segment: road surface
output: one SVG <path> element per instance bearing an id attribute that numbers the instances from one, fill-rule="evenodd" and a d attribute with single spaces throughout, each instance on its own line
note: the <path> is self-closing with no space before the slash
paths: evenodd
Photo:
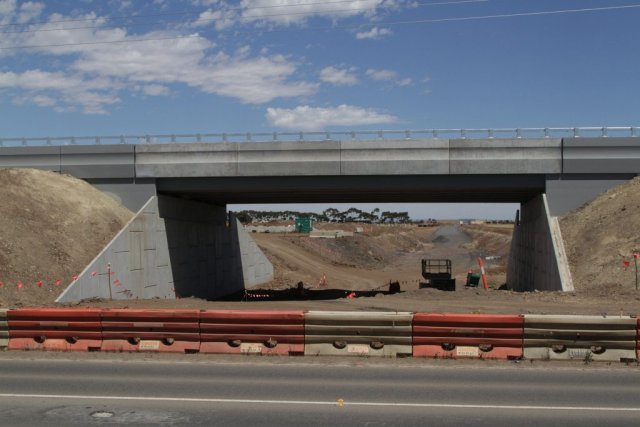
<path id="1" fill-rule="evenodd" d="M 147 425 L 189 425 L 372 426 L 413 425 L 426 426 L 533 426 L 638 425 L 640 421 L 640 370 L 636 367 L 619 367 L 548 364 L 469 362 L 457 363 L 450 361 L 371 362 L 364 359 L 304 359 L 241 357 L 235 359 L 191 357 L 129 359 L 127 355 L 50 357 L 25 352 L 0 355 L 0 426 Z"/>

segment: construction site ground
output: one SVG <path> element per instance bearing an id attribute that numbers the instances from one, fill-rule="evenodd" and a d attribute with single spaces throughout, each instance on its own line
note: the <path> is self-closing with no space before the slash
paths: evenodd
<path id="1" fill-rule="evenodd" d="M 0 170 L 0 188 L 4 202 L 0 208 L 0 308 L 39 306 L 58 307 L 214 309 L 297 310 L 380 310 L 426 312 L 625 315 L 640 313 L 640 291 L 636 291 L 633 253 L 640 245 L 636 232 L 640 226 L 640 217 L 634 214 L 640 207 L 640 183 L 637 179 L 613 190 L 560 220 L 575 284 L 575 292 L 537 292 L 521 293 L 498 289 L 506 282 L 505 270 L 513 226 L 488 224 L 462 225 L 454 221 L 444 222 L 432 227 L 413 225 L 317 224 L 318 229 L 357 232 L 352 236 L 333 239 L 319 239 L 299 234 L 251 233 L 253 237 L 275 267 L 274 281 L 223 301 L 209 301 L 193 298 L 174 300 L 89 300 L 60 306 L 53 301 L 132 215 L 106 195 L 79 180 L 50 172 Z M 419 287 L 422 281 L 420 261 L 424 258 L 452 258 L 457 285 L 455 293 Z M 477 257 L 490 258 L 487 262 L 489 289 L 464 287 L 467 271 L 479 272 Z M 402 292 L 394 294 L 388 292 L 390 282 L 399 282 Z"/>

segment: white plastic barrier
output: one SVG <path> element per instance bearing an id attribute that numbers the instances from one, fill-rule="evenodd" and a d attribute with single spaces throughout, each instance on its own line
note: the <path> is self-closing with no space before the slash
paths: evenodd
<path id="1" fill-rule="evenodd" d="M 529 359 L 558 360 L 568 360 L 572 359 L 606 361 L 636 360 L 636 319 L 629 316 L 606 317 L 602 316 L 548 315 L 524 315 L 524 358 Z"/>

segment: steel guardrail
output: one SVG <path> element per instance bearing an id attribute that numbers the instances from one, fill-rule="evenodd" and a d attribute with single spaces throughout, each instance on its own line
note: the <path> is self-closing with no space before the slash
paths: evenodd
<path id="1" fill-rule="evenodd" d="M 492 128 L 397 130 L 322 131 L 306 132 L 250 132 L 174 134 L 117 135 L 97 136 L 25 137 L 0 137 L 0 147 L 15 147 L 77 145 L 150 144 L 185 143 L 264 142 L 334 141 L 339 140 L 407 140 L 448 138 L 453 139 L 483 139 L 512 138 L 519 139 L 601 137 L 640 137 L 640 126 L 622 126 L 618 127 L 559 127 L 537 128 Z"/>

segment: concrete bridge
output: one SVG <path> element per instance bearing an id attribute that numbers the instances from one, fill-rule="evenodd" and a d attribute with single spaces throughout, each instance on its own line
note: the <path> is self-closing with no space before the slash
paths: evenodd
<path id="1" fill-rule="evenodd" d="M 387 202 L 516 202 L 521 204 L 519 222 L 515 229 L 508 271 L 508 284 L 516 290 L 572 290 L 572 285 L 556 217 L 580 206 L 605 190 L 635 177 L 640 171 L 640 140 L 631 129 L 632 137 L 602 137 L 478 139 L 399 139 L 290 141 L 195 143 L 61 145 L 0 147 L 0 167 L 32 167 L 66 173 L 85 180 L 122 201 L 124 205 L 139 212 L 136 218 L 95 261 L 63 297 L 67 299 L 86 298 L 88 290 L 104 295 L 110 284 L 100 286 L 85 273 L 106 270 L 106 264 L 117 259 L 117 266 L 130 272 L 141 297 L 159 295 L 155 289 L 163 289 L 162 296 L 172 297 L 171 286 L 184 295 L 214 297 L 269 279 L 272 269 L 257 247 L 233 220 L 225 227 L 227 203 Z"/>

